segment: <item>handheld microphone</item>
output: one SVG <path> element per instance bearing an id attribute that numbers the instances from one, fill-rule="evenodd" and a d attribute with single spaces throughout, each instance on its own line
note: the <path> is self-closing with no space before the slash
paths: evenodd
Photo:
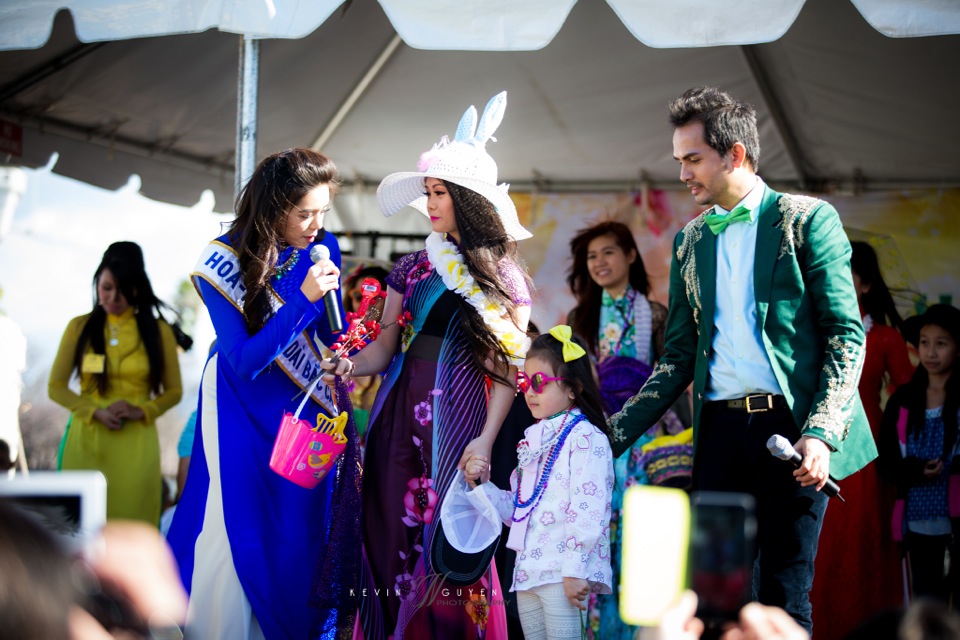
<path id="1" fill-rule="evenodd" d="M 339 302 L 334 291 L 330 290 L 323 297 L 324 305 L 329 326 L 332 332 L 337 333 L 343 331 L 342 314 L 340 308 Z M 313 262 L 317 263 L 323 260 L 329 260 L 330 256 L 330 251 L 326 246 L 317 244 L 313 246 L 310 251 L 310 257 Z"/>
<path id="2" fill-rule="evenodd" d="M 792 463 L 795 468 L 799 468 L 802 463 L 802 458 L 792 445 L 788 439 L 781 435 L 772 435 L 767 442 L 767 448 L 773 456 Z M 837 497 L 844 503 L 843 499 L 839 494 L 840 488 L 832 478 L 828 477 L 827 481 L 822 490 L 829 497 Z"/>

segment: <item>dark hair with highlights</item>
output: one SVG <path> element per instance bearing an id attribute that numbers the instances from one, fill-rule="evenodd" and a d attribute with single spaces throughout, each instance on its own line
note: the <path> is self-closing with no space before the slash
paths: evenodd
<path id="1" fill-rule="evenodd" d="M 155 295 L 145 270 L 142 250 L 136 243 L 124 241 L 111 244 L 105 252 L 93 278 L 94 307 L 81 331 L 74 353 L 74 368 L 79 373 L 82 369 L 82 360 L 88 349 L 99 355 L 105 355 L 105 329 L 107 314 L 99 303 L 97 286 L 104 271 L 110 271 L 118 287 L 130 306 L 134 308 L 138 331 L 147 353 L 149 364 L 149 378 L 151 389 L 155 394 L 161 393 L 166 364 L 164 358 L 158 321 L 166 322 L 162 310 L 171 308 Z M 91 374 L 91 381 L 102 395 L 109 389 L 109 379 L 113 372 L 108 370 L 109 364 L 105 359 L 104 372 Z"/>
<path id="2" fill-rule="evenodd" d="M 563 343 L 548 333 L 540 334 L 533 342 L 527 354 L 527 358 L 538 358 L 550 364 L 556 377 L 564 378 L 561 382 L 574 393 L 574 404 L 587 418 L 592 423 L 610 439 L 610 434 L 603 409 L 603 403 L 591 365 L 589 356 L 585 355 L 565 363 L 562 352 Z M 572 341 L 585 348 L 583 341 L 578 335 L 572 335 Z"/>
<path id="3" fill-rule="evenodd" d="M 704 127 L 704 138 L 707 144 L 723 156 L 738 142 L 743 144 L 746 150 L 746 157 L 755 173 L 759 168 L 760 149 L 756 113 L 752 105 L 737 99 L 715 87 L 699 86 L 688 90 L 669 104 L 669 121 L 676 129 L 692 122 L 701 122 Z"/>
<path id="4" fill-rule="evenodd" d="M 228 232 L 233 248 L 237 252 L 246 290 L 243 313 L 251 336 L 261 329 L 272 314 L 268 284 L 284 242 L 283 234 L 289 210 L 312 189 L 327 184 L 333 197 L 340 185 L 339 173 L 333 161 L 320 152 L 307 148 L 292 148 L 269 156 L 261 161 L 238 197 L 235 206 L 237 215 Z"/>
<path id="5" fill-rule="evenodd" d="M 449 181 L 443 181 L 453 202 L 456 226 L 459 234 L 459 250 L 471 275 L 488 298 L 504 306 L 511 321 L 519 327 L 517 306 L 500 270 L 501 263 L 505 260 L 516 264 L 527 285 L 532 291 L 532 283 L 517 253 L 516 241 L 507 234 L 500 218 L 491 202 L 477 192 Z M 490 375 L 498 381 L 512 387 L 514 382 L 506 378 L 512 354 L 508 354 L 474 308 L 460 296 L 457 297 L 474 362 L 482 370 L 486 369 L 485 361 L 492 354 L 498 366 Z"/>
<path id="6" fill-rule="evenodd" d="M 583 337 L 587 344 L 589 352 L 596 354 L 599 328 L 599 322 L 603 289 L 591 277 L 587 264 L 588 249 L 590 244 L 594 239 L 608 235 L 613 237 L 626 256 L 633 250 L 636 257 L 629 270 L 629 284 L 633 289 L 646 296 L 649 290 L 649 281 L 641 255 L 632 232 L 625 224 L 615 221 L 603 221 L 579 231 L 570 242 L 572 264 L 568 273 L 567 282 L 571 291 L 576 298 L 577 304 L 569 315 L 569 323 L 574 333 Z"/>
<path id="7" fill-rule="evenodd" d="M 861 303 L 864 311 L 877 323 L 891 325 L 899 330 L 903 322 L 902 318 L 897 310 L 891 293 L 883 278 L 876 253 L 872 246 L 865 242 L 859 241 L 851 241 L 851 269 L 860 279 L 862 283 L 870 285 L 869 291 L 861 294 Z"/>

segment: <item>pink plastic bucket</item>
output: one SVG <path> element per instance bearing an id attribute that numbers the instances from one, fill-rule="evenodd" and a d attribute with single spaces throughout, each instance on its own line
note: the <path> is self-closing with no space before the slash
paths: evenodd
<path id="1" fill-rule="evenodd" d="M 302 487 L 310 489 L 316 487 L 335 465 L 338 458 L 345 449 L 347 441 L 342 429 L 346 421 L 346 413 L 342 413 L 337 419 L 331 420 L 321 415 L 317 417 L 322 424 L 315 428 L 306 419 L 299 419 L 289 412 L 283 416 L 268 466 L 276 473 Z"/>

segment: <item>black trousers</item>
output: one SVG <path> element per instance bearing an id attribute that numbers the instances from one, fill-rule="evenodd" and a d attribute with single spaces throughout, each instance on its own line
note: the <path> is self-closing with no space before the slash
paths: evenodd
<path id="1" fill-rule="evenodd" d="M 794 466 L 771 455 L 765 445 L 771 435 L 778 434 L 795 443 L 799 436 L 799 431 L 788 409 L 776 409 L 766 412 L 748 413 L 741 409 L 730 409 L 722 402 L 709 402 L 704 404 L 697 436 L 694 467 L 694 489 L 699 490 L 745 492 L 755 496 L 758 528 L 756 546 L 757 555 L 754 567 L 753 598 L 764 604 L 782 607 L 804 628 L 812 633 L 812 620 L 809 593 L 813 583 L 815 554 L 828 497 L 813 487 L 803 488 L 793 476 Z"/>

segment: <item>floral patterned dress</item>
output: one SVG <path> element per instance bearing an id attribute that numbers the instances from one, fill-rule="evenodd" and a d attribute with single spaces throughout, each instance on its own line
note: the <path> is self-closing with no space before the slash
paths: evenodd
<path id="1" fill-rule="evenodd" d="M 371 411 L 364 468 L 363 501 L 363 573 L 359 615 L 365 640 L 413 638 L 506 638 L 506 621 L 499 581 L 493 568 L 481 582 L 471 587 L 451 587 L 435 574 L 429 560 L 429 549 L 438 523 L 439 505 L 456 472 L 464 447 L 481 432 L 486 416 L 486 374 L 473 363 L 462 321 L 458 294 L 449 291 L 429 261 L 425 250 L 399 259 L 386 284 L 403 295 L 404 327 L 399 350 L 387 370 Z M 499 271 L 517 305 L 529 305 L 530 295 L 518 266 L 504 262 Z"/>

